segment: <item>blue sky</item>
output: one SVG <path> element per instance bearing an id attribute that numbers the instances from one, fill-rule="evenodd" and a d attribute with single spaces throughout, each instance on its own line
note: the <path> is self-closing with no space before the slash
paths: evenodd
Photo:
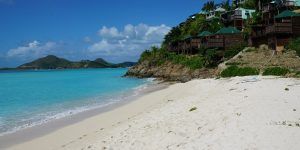
<path id="1" fill-rule="evenodd" d="M 0 67 L 14 67 L 40 57 L 52 54 L 72 60 L 93 59 L 100 57 L 112 62 L 132 61 L 136 61 L 143 50 L 153 45 L 159 45 L 163 37 L 172 27 L 183 21 L 190 15 L 199 12 L 202 6 L 205 1 L 201 0 L 0 0 Z"/>

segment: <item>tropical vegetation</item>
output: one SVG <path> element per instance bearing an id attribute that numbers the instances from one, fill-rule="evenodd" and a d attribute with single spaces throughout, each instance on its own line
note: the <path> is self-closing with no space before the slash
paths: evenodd
<path id="1" fill-rule="evenodd" d="M 290 70 L 286 68 L 278 67 L 273 67 L 269 68 L 266 68 L 264 72 L 263 71 L 263 75 L 267 76 L 269 75 L 280 76 L 284 76 L 289 73 L 290 73 Z"/>
<path id="2" fill-rule="evenodd" d="M 161 65 L 165 63 L 169 62 L 182 65 L 191 69 L 197 69 L 201 68 L 206 67 L 206 68 L 215 67 L 220 63 L 226 60 L 230 59 L 236 55 L 246 47 L 246 43 L 229 48 L 225 52 L 217 49 L 211 49 L 199 48 L 197 53 L 192 55 L 187 55 L 174 53 L 166 50 L 170 43 L 175 43 L 183 40 L 188 37 L 195 36 L 204 31 L 208 31 L 212 33 L 216 32 L 225 26 L 220 20 L 219 18 L 207 20 L 206 15 L 207 13 L 216 9 L 220 7 L 228 11 L 236 9 L 236 4 L 230 5 L 230 0 L 225 0 L 217 5 L 214 1 L 210 0 L 204 4 L 202 9 L 202 13 L 198 13 L 190 16 L 183 22 L 177 26 L 173 27 L 170 31 L 165 37 L 163 42 L 161 48 L 153 47 L 146 51 L 141 54 L 140 62 L 147 61 L 154 66 Z M 251 75 L 255 75 L 259 74 L 259 70 L 255 68 L 245 67 L 239 67 L 235 64 L 224 70 L 221 74 L 222 77 L 239 76 Z M 262 15 L 259 11 L 255 11 L 257 12 L 252 13 L 252 17 L 247 19 L 244 24 L 243 34 L 246 39 L 250 34 L 252 29 L 251 26 L 257 24 L 261 23 L 262 19 Z M 245 3 L 238 5 L 241 7 L 247 9 L 259 9 L 262 3 L 269 2 L 271 0 L 246 0 Z M 265 75 L 284 75 L 289 72 L 287 68 L 267 68 L 263 73 Z M 300 37 L 290 42 L 287 47 L 291 49 L 296 50 L 298 55 L 300 56 Z M 280 3 L 279 3 L 274 4 L 279 7 Z"/>
<path id="3" fill-rule="evenodd" d="M 255 68 L 247 67 L 229 66 L 231 67 L 226 68 L 225 70 L 221 72 L 221 77 L 226 77 L 241 76 L 257 75 L 259 74 L 259 70 Z"/>

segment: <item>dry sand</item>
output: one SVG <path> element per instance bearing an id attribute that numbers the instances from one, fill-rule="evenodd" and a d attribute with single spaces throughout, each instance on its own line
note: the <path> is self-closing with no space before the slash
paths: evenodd
<path id="1" fill-rule="evenodd" d="M 46 150 L 51 149 L 88 150 L 114 149 L 121 150 L 133 149 L 140 150 L 173 149 L 185 149 L 189 150 L 193 149 L 230 150 L 278 150 L 300 150 L 300 80 L 288 78 L 264 77 L 257 77 L 237 77 L 229 79 L 212 79 L 194 80 L 187 83 L 180 83 L 172 85 L 165 89 L 148 94 L 135 101 L 111 111 L 89 118 L 46 135 L 28 142 L 9 148 L 15 150 Z M 191 108 L 197 108 L 191 112 Z"/>

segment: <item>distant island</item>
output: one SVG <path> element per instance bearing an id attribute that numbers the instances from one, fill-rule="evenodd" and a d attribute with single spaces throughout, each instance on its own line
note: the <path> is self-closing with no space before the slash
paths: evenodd
<path id="1" fill-rule="evenodd" d="M 0 70 L 9 70 L 18 69 L 22 70 L 27 69 L 71 69 L 90 68 L 123 68 L 130 67 L 136 64 L 135 62 L 126 62 L 114 64 L 115 63 L 110 63 L 101 58 L 95 59 L 94 61 L 88 60 L 82 60 L 78 62 L 74 61 L 70 61 L 66 59 L 57 57 L 57 56 L 52 55 L 48 55 L 48 56 L 34 60 L 34 61 L 21 65 L 16 68 L 1 68 Z"/>

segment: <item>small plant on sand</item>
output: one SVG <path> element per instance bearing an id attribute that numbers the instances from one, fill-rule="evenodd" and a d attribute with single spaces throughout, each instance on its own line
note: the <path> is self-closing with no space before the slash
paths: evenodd
<path id="1" fill-rule="evenodd" d="M 197 110 L 197 107 L 192 107 L 189 111 L 191 112 Z"/>
<path id="2" fill-rule="evenodd" d="M 289 91 L 289 88 L 285 88 L 285 91 Z"/>
<path id="3" fill-rule="evenodd" d="M 267 76 L 270 75 L 280 76 L 284 76 L 289 73 L 290 73 L 290 70 L 286 68 L 278 67 L 273 67 L 265 69 L 265 72 L 264 70 L 263 75 Z"/>
<path id="4" fill-rule="evenodd" d="M 223 71 L 221 73 L 221 77 L 227 77 L 242 76 L 257 75 L 259 74 L 259 71 L 257 69 L 249 67 L 245 67 L 241 68 L 237 66 L 231 66 L 229 67 Z"/>

